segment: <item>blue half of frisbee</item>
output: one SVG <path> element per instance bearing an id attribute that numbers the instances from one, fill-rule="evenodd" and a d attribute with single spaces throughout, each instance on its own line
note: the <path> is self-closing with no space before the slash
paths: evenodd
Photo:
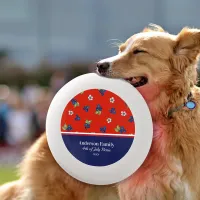
<path id="1" fill-rule="evenodd" d="M 62 134 L 63 140 L 68 150 L 75 158 L 84 163 L 88 165 L 95 166 L 106 166 L 112 164 L 113 164 L 118 161 L 125 156 L 125 155 L 129 150 L 133 142 L 134 138 L 118 137 L 98 136 L 92 136 L 88 135 L 86 136 Z"/>

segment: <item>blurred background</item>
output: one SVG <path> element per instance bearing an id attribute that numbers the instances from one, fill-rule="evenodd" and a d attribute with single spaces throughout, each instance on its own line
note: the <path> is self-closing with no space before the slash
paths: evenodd
<path id="1" fill-rule="evenodd" d="M 0 0 L 0 184 L 17 178 L 15 167 L 21 160 L 24 152 L 45 130 L 45 121 L 46 115 L 50 102 L 57 91 L 66 83 L 75 77 L 85 73 L 92 72 L 95 68 L 95 62 L 102 58 L 117 54 L 116 44 L 127 39 L 131 35 L 142 30 L 146 26 L 150 23 L 154 23 L 160 25 L 169 32 L 176 34 L 185 26 L 200 28 L 200 1 L 196 0 L 191 1 L 185 0 L 148 0 L 150 1 L 142 0 L 138 1 L 132 0 L 121 1 L 113 0 L 103 0 L 99 1 L 89 0 L 82 1 L 58 0 Z"/>

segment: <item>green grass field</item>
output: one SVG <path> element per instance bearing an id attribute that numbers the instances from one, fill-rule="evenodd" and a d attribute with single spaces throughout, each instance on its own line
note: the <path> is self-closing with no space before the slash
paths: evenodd
<path id="1" fill-rule="evenodd" d="M 11 167 L 0 167 L 0 185 L 7 182 L 15 180 L 18 178 L 16 173 L 16 169 Z"/>

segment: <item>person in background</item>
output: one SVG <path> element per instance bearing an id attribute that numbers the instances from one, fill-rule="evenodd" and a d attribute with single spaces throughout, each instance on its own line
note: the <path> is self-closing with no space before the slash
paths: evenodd
<path id="1" fill-rule="evenodd" d="M 10 88 L 8 86 L 4 85 L 0 85 L 0 146 L 5 145 L 6 145 L 6 141 L 7 127 L 7 120 L 6 122 L 8 111 L 9 113 L 9 107 L 6 101 L 6 100 L 8 97 L 10 92 Z"/>
<path id="2" fill-rule="evenodd" d="M 65 73 L 62 71 L 58 71 L 54 73 L 51 78 L 50 83 L 50 87 L 53 93 L 56 94 L 60 89 L 66 82 L 65 77 Z"/>
<path id="3" fill-rule="evenodd" d="M 6 121 L 2 114 L 0 114 L 0 146 L 4 145 L 3 146 L 6 144 L 5 141 L 5 134 L 6 136 L 7 126 Z"/>
<path id="4" fill-rule="evenodd" d="M 36 106 L 38 103 L 38 101 L 39 97 L 43 96 L 45 89 L 40 86 L 36 84 L 29 84 L 24 87 L 22 91 L 22 97 L 26 106 L 28 107 L 31 112 L 32 116 L 31 117 L 32 125 L 31 129 L 32 127 L 31 141 L 33 141 L 37 138 L 39 137 L 43 130 L 41 127 L 40 120 L 39 122 L 38 115 Z"/>
<path id="5" fill-rule="evenodd" d="M 43 93 L 42 91 L 38 97 L 37 96 L 37 101 L 35 103 L 33 107 L 33 112 L 34 114 L 32 119 L 34 124 L 36 125 L 37 129 L 35 133 L 35 138 L 38 138 L 45 130 L 46 121 L 46 117 L 50 103 L 53 98 L 54 93 L 49 89 L 47 89 L 43 88 Z"/>
<path id="6" fill-rule="evenodd" d="M 7 122 L 7 126 L 8 130 L 6 136 L 6 140 L 9 145 L 18 147 L 22 146 L 26 144 L 30 141 L 31 131 L 32 131 L 31 128 L 32 124 L 31 119 L 32 115 L 30 110 L 25 105 L 18 91 L 14 90 L 13 90 L 10 95 L 8 99 L 8 103 L 10 107 L 10 109 L 7 115 L 7 119 L 6 117 Z"/>

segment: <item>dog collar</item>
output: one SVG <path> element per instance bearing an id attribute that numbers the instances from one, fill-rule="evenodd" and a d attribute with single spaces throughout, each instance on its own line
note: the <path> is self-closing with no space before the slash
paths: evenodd
<path id="1" fill-rule="evenodd" d="M 183 104 L 182 104 L 179 106 L 170 110 L 169 109 L 168 116 L 168 117 L 172 117 L 172 115 L 175 111 L 176 112 L 180 110 L 184 107 L 189 108 L 187 109 L 192 110 L 196 107 L 196 103 L 193 101 L 192 100 L 192 94 L 191 91 L 187 97 L 187 101 Z"/>

